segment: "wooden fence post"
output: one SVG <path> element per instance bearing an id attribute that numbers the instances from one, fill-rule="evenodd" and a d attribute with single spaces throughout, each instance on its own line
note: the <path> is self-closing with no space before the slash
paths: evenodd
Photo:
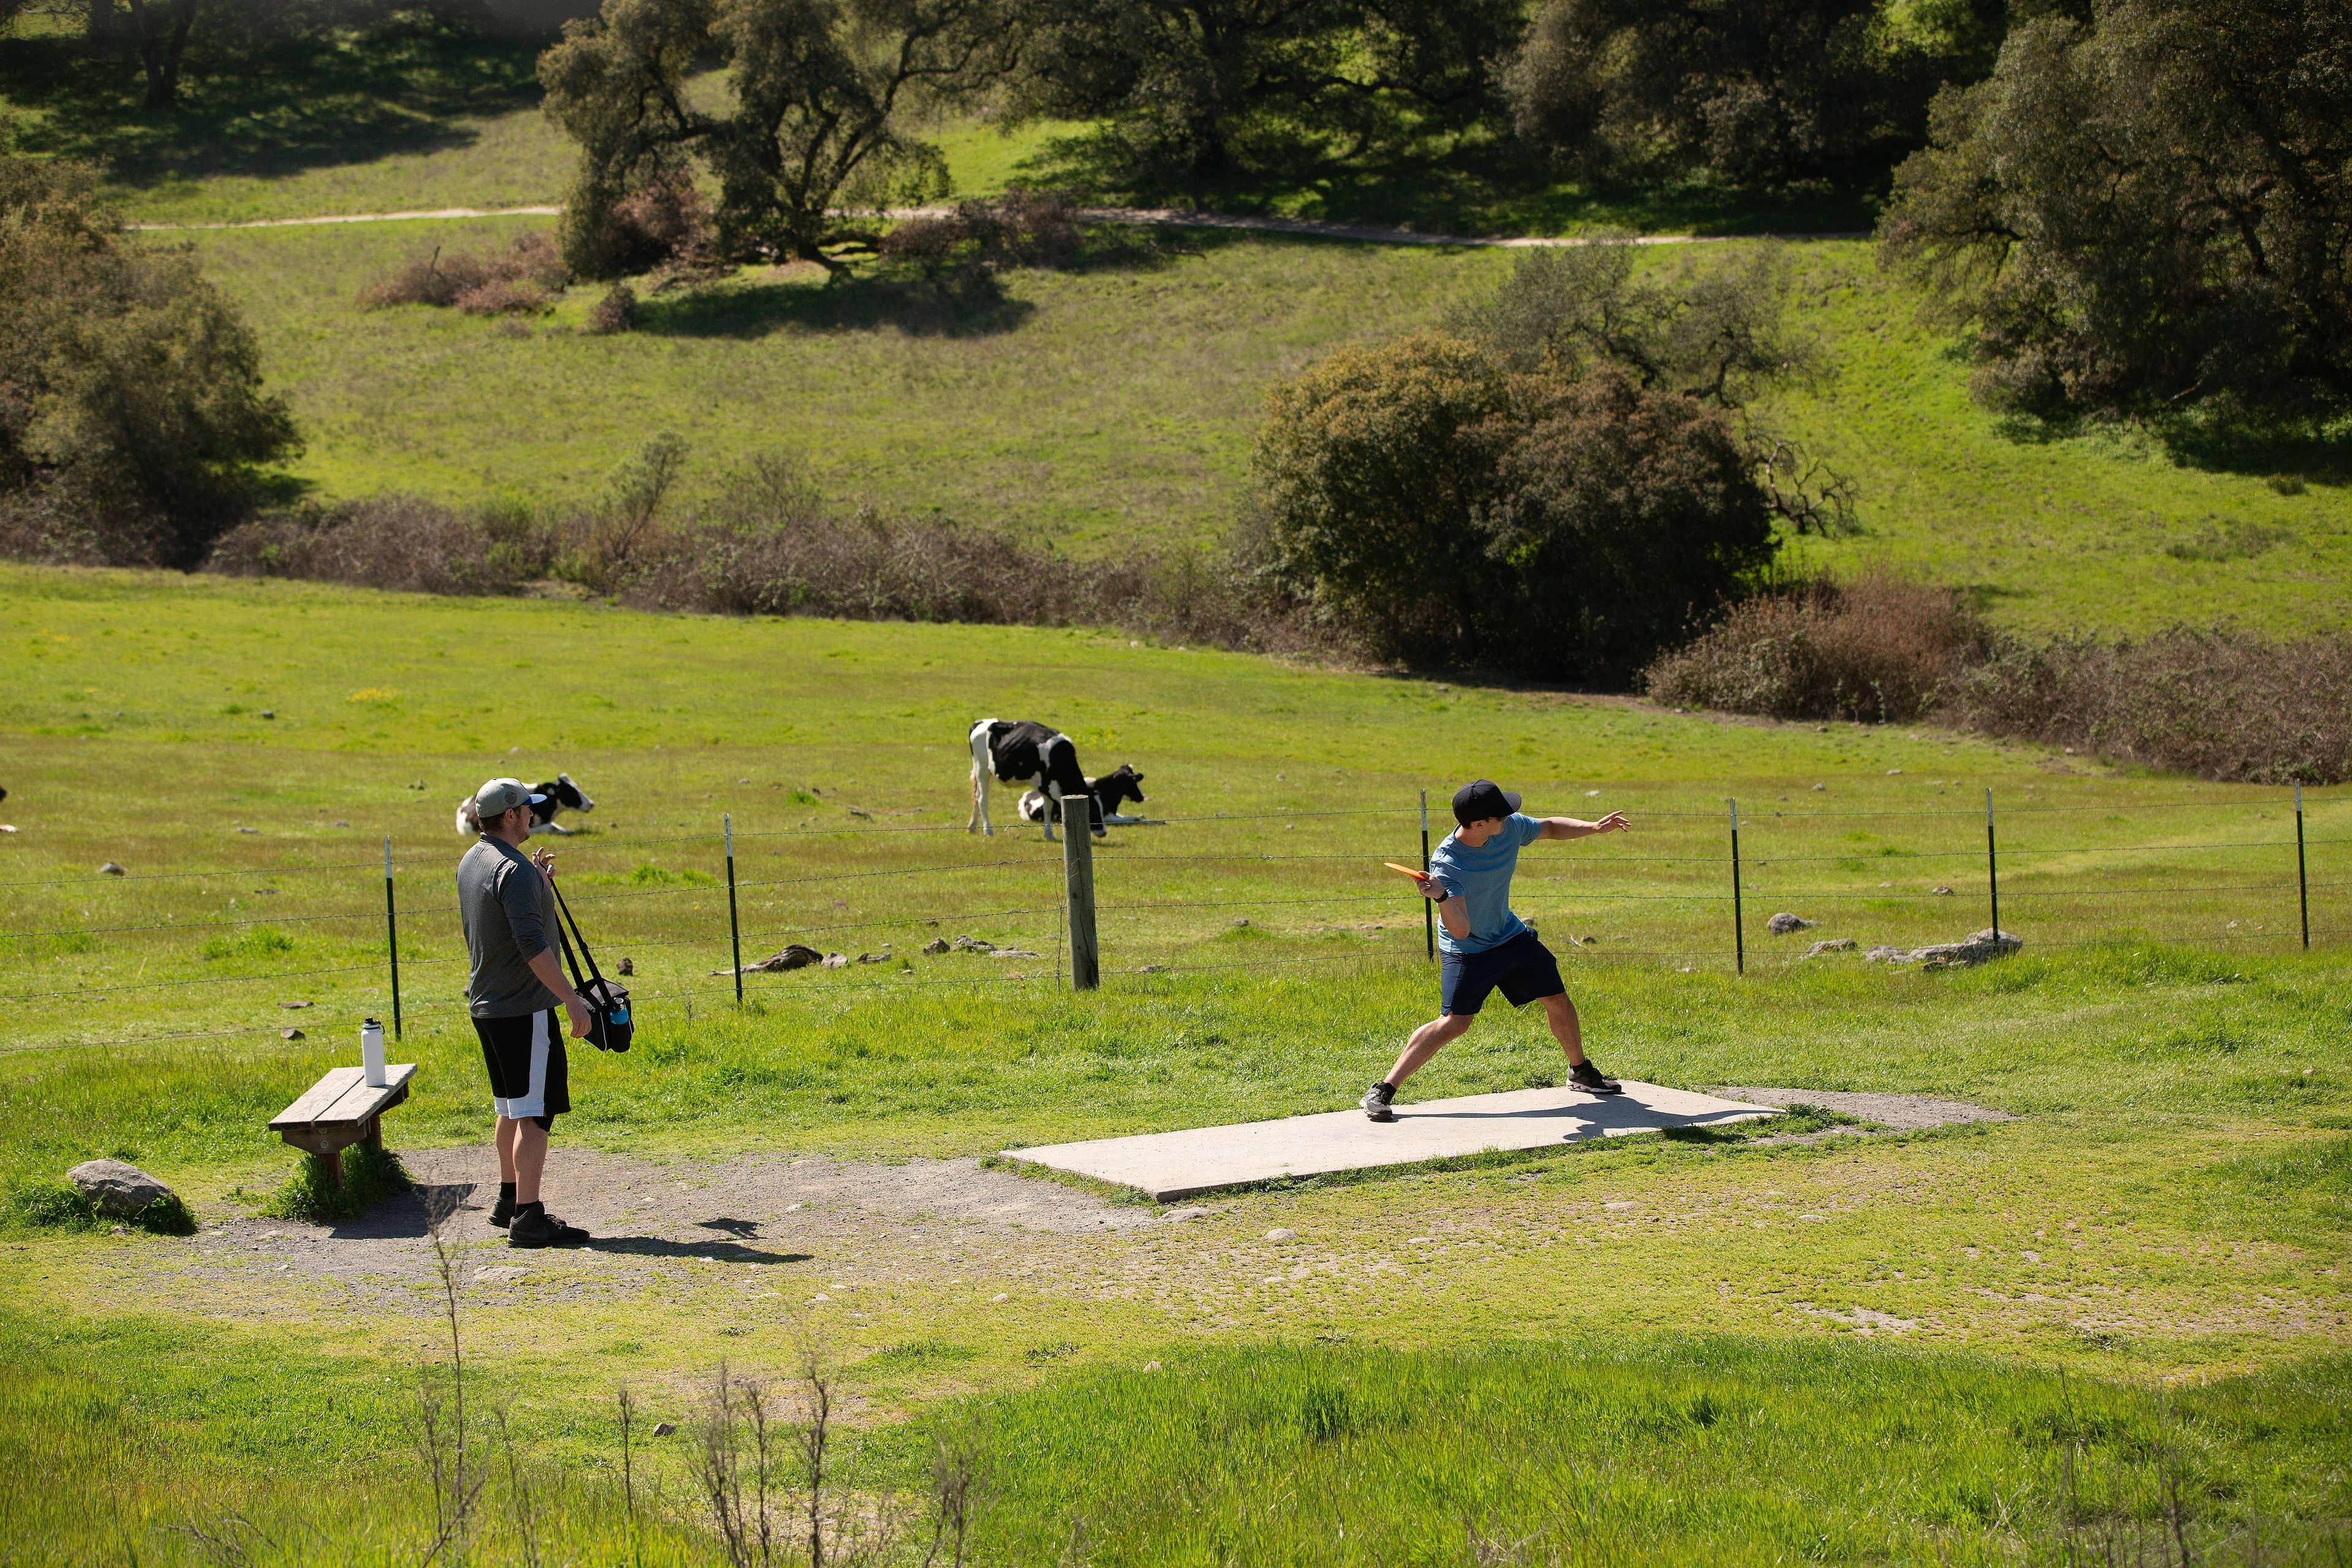
<path id="1" fill-rule="evenodd" d="M 1064 828 L 1066 893 L 1072 988 L 1078 991 L 1090 991 L 1098 987 L 1099 974 L 1090 824 L 1082 818 L 1074 824 L 1066 818 Z"/>

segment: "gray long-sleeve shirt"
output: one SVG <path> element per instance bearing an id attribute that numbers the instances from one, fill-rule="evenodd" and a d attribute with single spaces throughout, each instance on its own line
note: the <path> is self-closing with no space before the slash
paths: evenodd
<path id="1" fill-rule="evenodd" d="M 531 960 L 552 945 L 556 917 L 552 895 L 544 877 L 519 848 L 484 835 L 462 858 L 457 875 L 461 918 L 470 960 L 469 1012 L 476 1018 L 510 1017 L 551 1009 L 561 1005 L 530 967 Z"/>

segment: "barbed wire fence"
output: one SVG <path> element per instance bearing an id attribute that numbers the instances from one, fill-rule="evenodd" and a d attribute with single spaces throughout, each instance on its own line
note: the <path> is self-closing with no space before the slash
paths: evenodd
<path id="1" fill-rule="evenodd" d="M 922 837 L 962 833 L 961 825 L 874 822 L 740 831 L 729 812 L 709 832 L 558 838 L 568 891 L 609 968 L 630 957 L 640 1000 L 690 1022 L 697 1009 L 755 1004 L 779 990 L 774 973 L 812 968 L 827 994 L 1025 984 L 1092 989 L 1104 979 L 1433 960 L 1435 921 L 1379 863 L 1406 856 L 1425 866 L 1432 844 L 1425 794 L 1410 805 L 1354 810 L 1207 814 L 1114 826 L 1101 856 L 1084 831 L 1049 845 L 1015 828 L 970 842 Z M 1641 837 L 1593 839 L 1576 858 L 1521 860 L 1514 903 L 1564 960 L 1660 963 L 1684 971 L 1788 968 L 1813 955 L 1766 934 L 1758 911 L 1789 912 L 1841 944 L 1863 923 L 2021 931 L 2037 952 L 2139 941 L 2307 950 L 2344 929 L 2330 918 L 2351 882 L 2313 877 L 2314 858 L 2352 839 L 2312 831 L 2309 808 L 2352 804 L 2342 791 L 2307 804 L 2301 790 L 2258 795 L 2000 805 L 1838 810 L 1628 808 L 1669 853 L 1647 853 Z M 0 1006 L 14 1048 L 193 1040 L 286 1029 L 285 1020 L 140 1030 L 173 1003 L 310 980 L 350 987 L 402 1034 L 414 1019 L 462 1008 L 463 943 L 453 900 L 442 895 L 455 846 L 404 847 L 385 838 L 380 858 L 0 880 L 0 900 L 116 891 L 133 906 L 117 914 L 0 931 L 19 959 Z M 340 947 L 344 962 L 146 978 L 154 960 L 238 963 L 296 951 L 289 927 Z M 1337 950 L 1227 954 L 1208 945 L 1265 919 L 1334 917 L 1286 935 Z M 164 891 L 262 881 L 214 919 L 139 919 Z M 2168 838 L 2158 825 L 2120 843 L 2068 826 L 2088 816 L 2145 828 L 2174 805 L 2199 816 L 2202 837 Z M 65 1012 L 87 1020 L 80 1038 L 26 1038 L 21 1019 Z M 131 975 L 76 970 L 69 960 L 103 952 L 141 957 Z M 1305 826 L 1336 844 L 1291 850 L 1275 837 Z M 2242 811 L 2273 825 L 2253 833 L 2210 826 Z M 1927 885 L 1865 884 L 1872 870 L 1934 878 Z M 1410 956 L 1358 938 L 1400 936 L 1419 926 Z M 955 956 L 967 973 L 917 968 L 913 959 Z M 791 943 L 818 948 L 821 960 L 788 966 Z M 655 867 L 650 851 L 709 866 Z M 245 896 L 274 900 L 247 913 Z"/>

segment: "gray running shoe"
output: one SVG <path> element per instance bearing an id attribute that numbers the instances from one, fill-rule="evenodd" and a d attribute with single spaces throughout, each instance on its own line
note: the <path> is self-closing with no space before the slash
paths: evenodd
<path id="1" fill-rule="evenodd" d="M 1367 1090 L 1359 1104 L 1371 1121 L 1378 1123 L 1392 1122 L 1396 1120 L 1392 1106 L 1395 1090 L 1393 1085 L 1381 1081 Z"/>
<path id="2" fill-rule="evenodd" d="M 1581 1091 L 1601 1095 L 1615 1095 L 1622 1092 L 1622 1084 L 1603 1075 L 1590 1060 L 1573 1066 L 1569 1074 L 1566 1086 Z"/>

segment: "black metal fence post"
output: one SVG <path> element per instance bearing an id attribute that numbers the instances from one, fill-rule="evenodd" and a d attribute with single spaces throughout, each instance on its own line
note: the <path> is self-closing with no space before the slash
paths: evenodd
<path id="1" fill-rule="evenodd" d="M 2305 855 L 2305 817 L 2299 781 L 2295 786 L 2295 815 L 2298 884 L 2302 947 L 2306 952 L 2310 946 L 2307 875 Z"/>
<path id="2" fill-rule="evenodd" d="M 383 841 L 384 856 L 384 882 L 394 1037 L 396 1042 L 402 1036 L 402 1012 L 397 950 L 396 910 L 391 842 L 387 835 Z"/>
<path id="3" fill-rule="evenodd" d="M 722 814 L 728 889 L 730 940 L 734 969 L 734 983 L 737 1003 L 740 1005 L 744 999 L 734 855 L 732 851 L 731 814 Z"/>
<path id="4" fill-rule="evenodd" d="M 2000 931 L 1999 919 L 1997 855 L 1992 793 L 1989 786 L 1986 791 L 1986 828 L 1990 902 L 1994 943 L 1998 947 Z"/>
<path id="5" fill-rule="evenodd" d="M 1427 803 L 1427 790 L 1420 791 L 1420 809 L 1423 866 L 1425 875 L 1430 868 L 1431 846 Z M 1424 899 L 1424 931 L 1426 953 L 1431 962 L 1435 960 L 1433 905 Z"/>
<path id="6" fill-rule="evenodd" d="M 1732 885 L 1735 922 L 1735 952 L 1737 972 L 1744 976 L 1744 927 L 1742 914 L 1738 822 L 1735 799 L 1728 801 L 1730 831 Z"/>

